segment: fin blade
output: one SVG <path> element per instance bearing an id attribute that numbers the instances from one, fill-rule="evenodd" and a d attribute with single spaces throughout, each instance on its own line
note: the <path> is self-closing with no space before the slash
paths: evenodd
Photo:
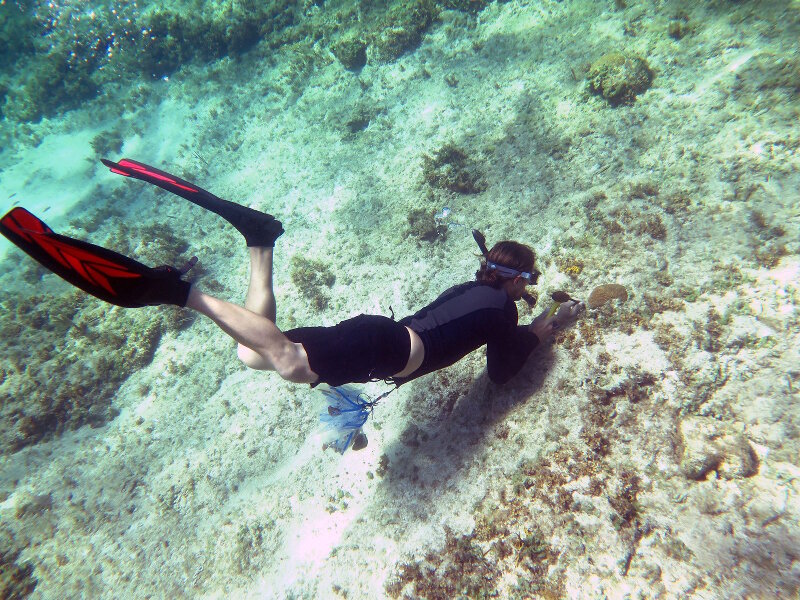
<path id="1" fill-rule="evenodd" d="M 127 307 L 138 307 L 146 305 L 136 300 L 141 296 L 142 281 L 151 273 L 152 269 L 118 253 L 92 244 L 57 234 L 44 223 L 23 207 L 15 207 L 0 220 L 0 233 L 46 268 L 73 285 L 94 296 L 116 305 Z"/>
<path id="2" fill-rule="evenodd" d="M 114 173 L 136 178 L 160 187 L 165 190 L 197 203 L 199 198 L 206 197 L 221 202 L 225 202 L 213 194 L 181 178 L 152 166 L 132 159 L 124 158 L 117 163 L 101 157 L 101 162 Z M 203 206 L 201 200 L 199 205 Z"/>

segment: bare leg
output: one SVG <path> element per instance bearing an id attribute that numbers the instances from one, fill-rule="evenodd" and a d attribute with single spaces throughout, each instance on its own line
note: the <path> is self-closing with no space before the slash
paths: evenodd
<path id="1" fill-rule="evenodd" d="M 266 317 L 274 323 L 276 319 L 276 302 L 273 290 L 272 278 L 273 274 L 273 247 L 249 247 L 250 261 L 250 281 L 245 303 L 245 307 L 251 311 Z"/>
<path id="2" fill-rule="evenodd" d="M 257 314 L 245 308 L 213 297 L 203 293 L 192 287 L 186 304 L 187 308 L 193 309 L 211 318 L 224 331 L 242 346 L 254 353 L 260 360 L 258 368 L 274 370 L 284 379 L 298 383 L 312 383 L 318 379 L 317 374 L 312 371 L 308 363 L 308 358 L 302 345 L 291 342 L 277 327 L 273 321 L 262 315 Z"/>
<path id="3" fill-rule="evenodd" d="M 272 284 L 273 266 L 273 247 L 249 247 L 250 261 L 250 281 L 245 302 L 245 308 L 276 323 L 276 302 Z M 239 343 L 237 349 L 237 354 L 240 360 L 252 369 L 271 370 L 272 365 L 270 360 L 246 345 Z"/>

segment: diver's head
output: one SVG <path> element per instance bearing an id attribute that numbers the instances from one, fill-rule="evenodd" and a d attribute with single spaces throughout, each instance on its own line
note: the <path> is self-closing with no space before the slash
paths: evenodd
<path id="1" fill-rule="evenodd" d="M 476 273 L 476 281 L 498 288 L 504 288 L 514 300 L 521 299 L 527 285 L 535 285 L 540 272 L 535 268 L 535 253 L 529 246 L 512 241 L 501 241 L 494 245 L 490 251 L 485 255 L 480 268 Z"/>

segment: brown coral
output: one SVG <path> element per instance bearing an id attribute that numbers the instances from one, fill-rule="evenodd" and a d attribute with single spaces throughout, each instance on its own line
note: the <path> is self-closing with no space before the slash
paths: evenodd
<path id="1" fill-rule="evenodd" d="M 613 299 L 617 299 L 623 302 L 628 299 L 628 294 L 626 288 L 619 284 L 604 284 L 593 289 L 589 296 L 587 303 L 588 307 L 593 309 L 601 306 Z"/>

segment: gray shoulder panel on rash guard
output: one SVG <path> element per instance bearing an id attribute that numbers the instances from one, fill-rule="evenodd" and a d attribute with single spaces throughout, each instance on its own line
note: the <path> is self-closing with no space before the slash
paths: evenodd
<path id="1" fill-rule="evenodd" d="M 477 310 L 486 309 L 506 310 L 509 299 L 508 295 L 502 290 L 470 282 L 452 288 L 443 293 L 436 301 L 414 315 L 402 320 L 415 324 L 412 328 L 416 331 L 425 331 L 445 323 L 457 320 Z"/>

